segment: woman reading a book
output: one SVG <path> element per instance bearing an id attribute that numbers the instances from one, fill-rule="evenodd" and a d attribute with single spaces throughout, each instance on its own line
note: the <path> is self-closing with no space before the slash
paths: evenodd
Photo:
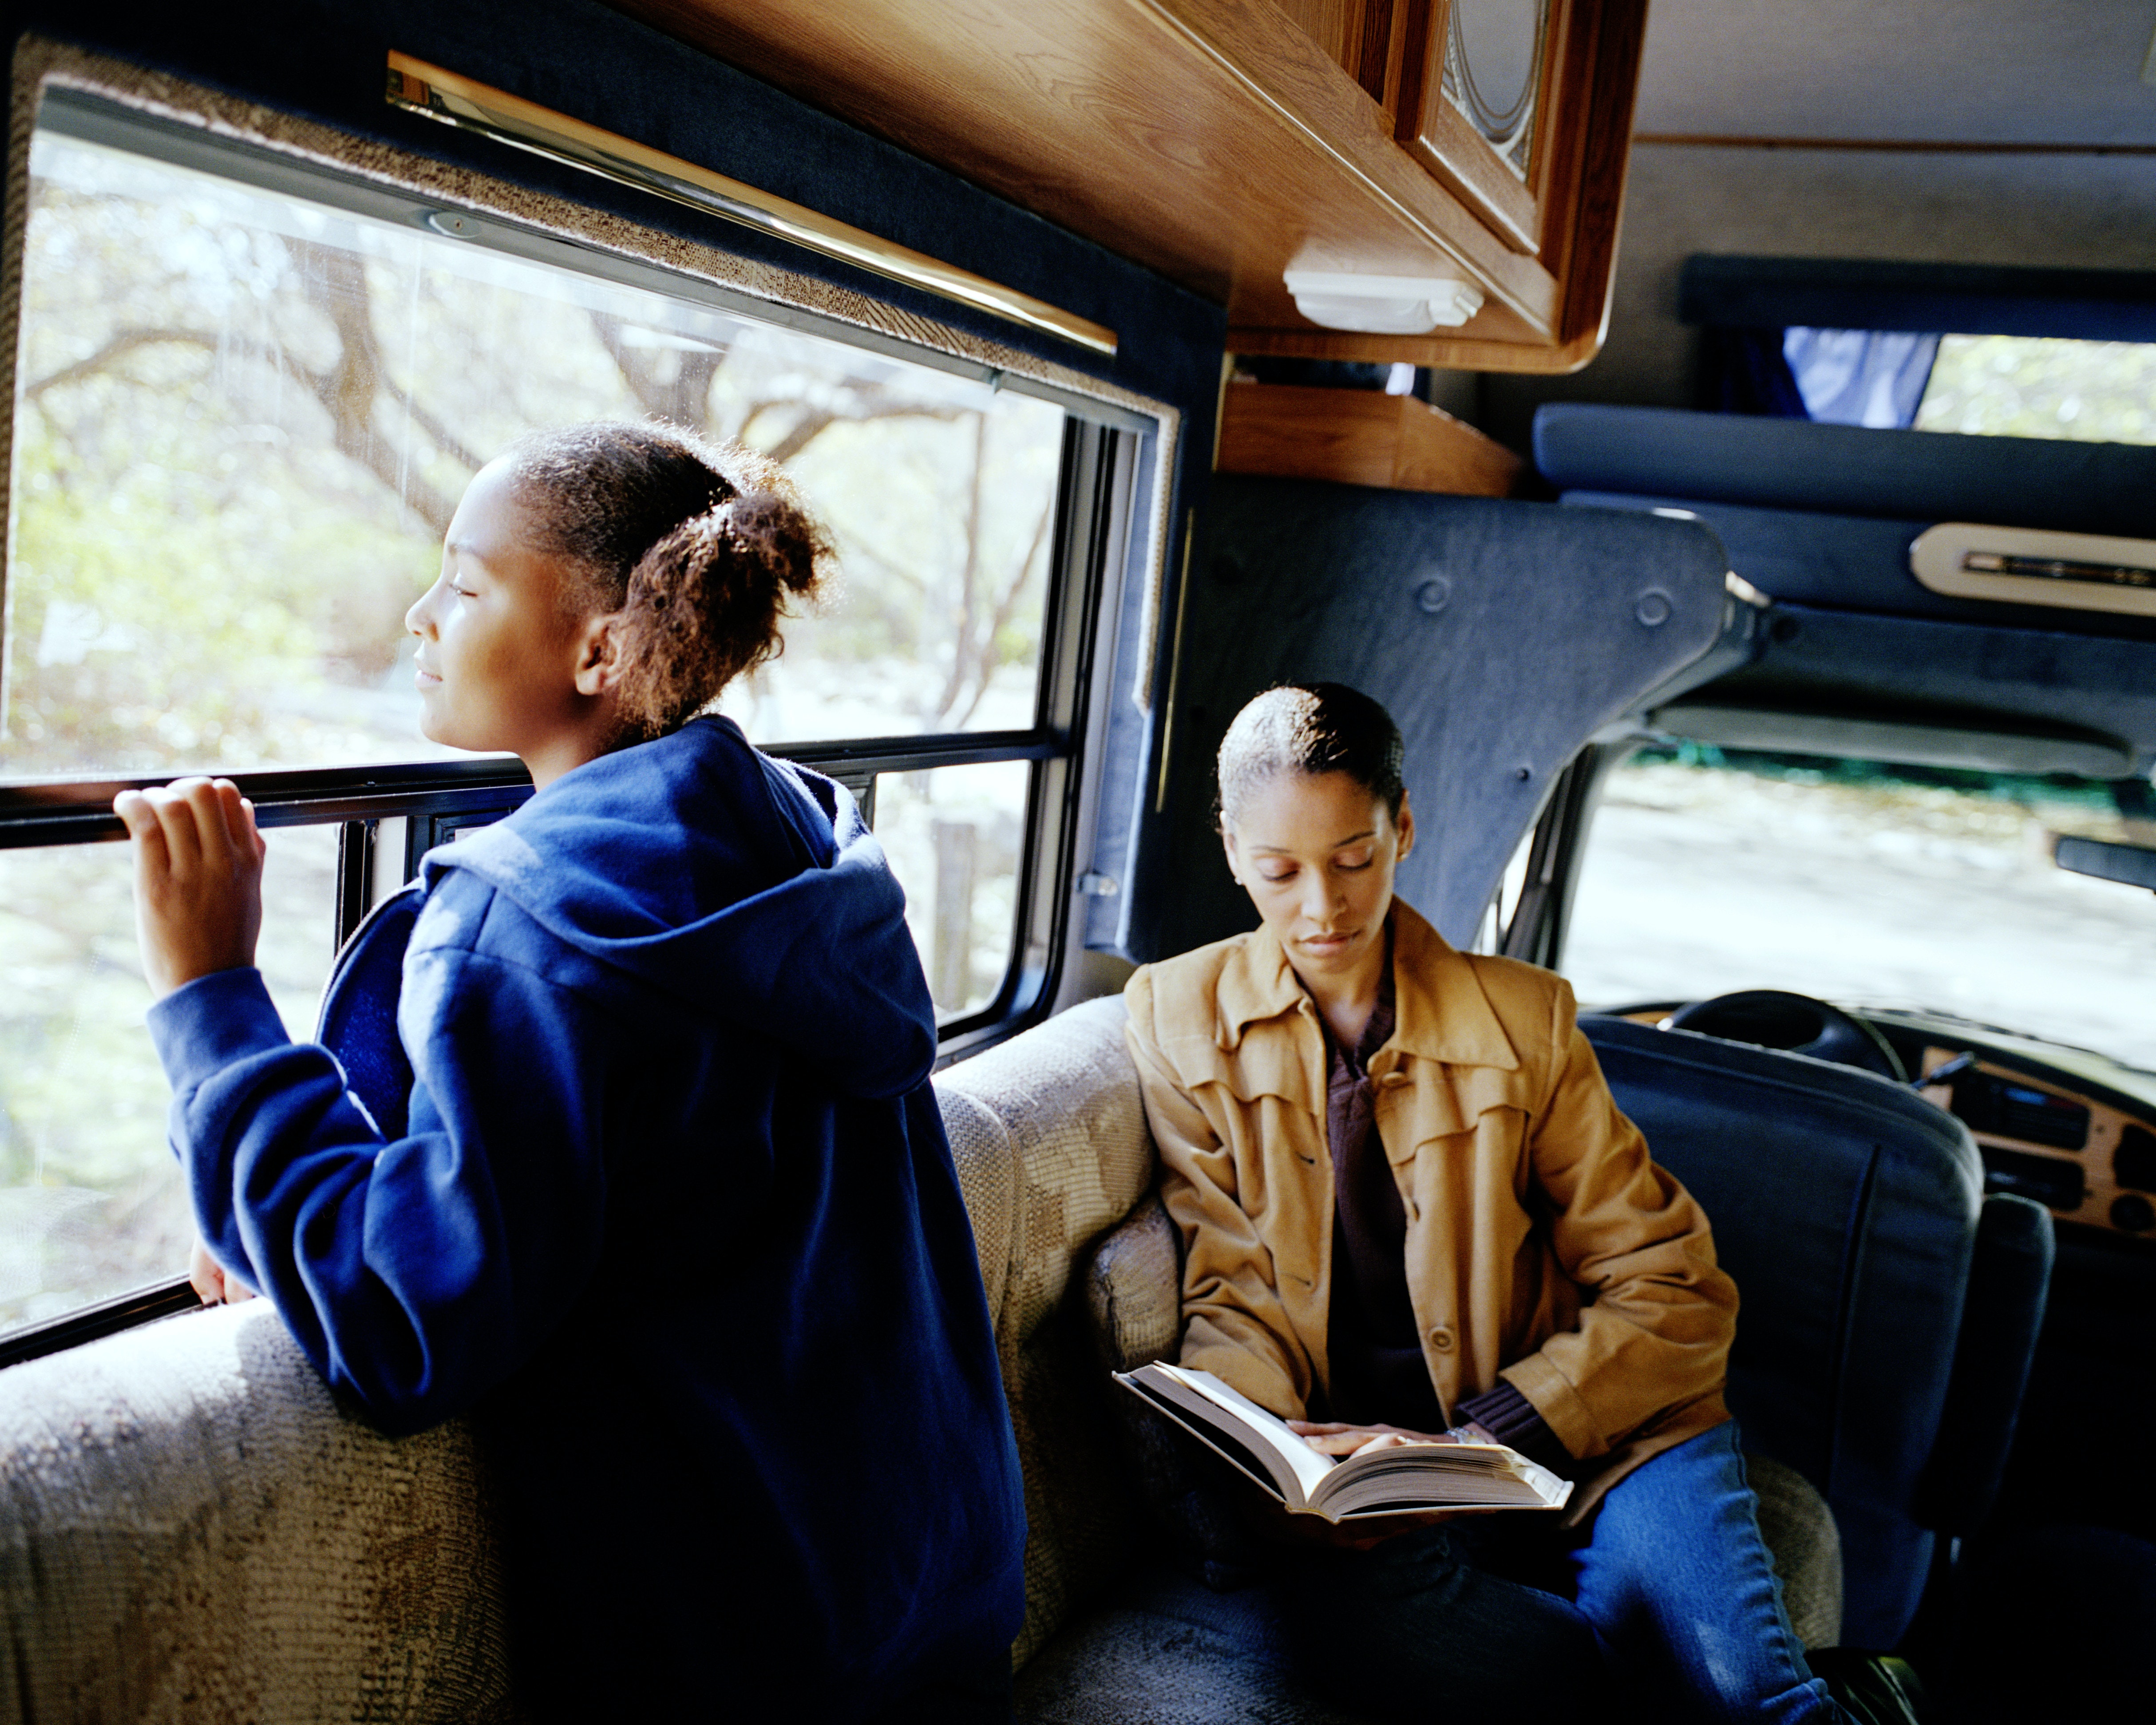
<path id="1" fill-rule="evenodd" d="M 1415 843 L 1398 729 L 1376 701 L 1338 684 L 1273 688 L 1240 713 L 1219 751 L 1221 830 L 1228 864 L 1260 913 L 1259 929 L 1139 970 L 1127 985 L 1128 1037 L 1163 1165 L 1163 1195 L 1185 1243 L 1182 1364 L 1211 1372 L 1336 1456 L 1400 1443 L 1499 1441 L 1578 1482 L 1565 1513 L 1442 1516 L 1346 1524 L 1330 1542 L 1280 1542 L 1270 1569 L 1306 1672 L 1362 1704 L 1406 1717 L 1575 1717 L 1607 1708 L 1615 1684 L 1655 1719 L 1815 1721 L 1845 1717 L 1809 1671 L 1781 1605 L 1722 1393 L 1738 1294 L 1716 1262 L 1707 1217 L 1614 1105 L 1561 978 L 1518 962 L 1458 953 L 1393 893 L 1394 870 Z"/>
<path id="2" fill-rule="evenodd" d="M 410 612 L 425 735 L 454 747 L 520 755 L 536 793 L 510 817 L 429 854 L 419 880 L 380 908 L 338 960 L 315 1043 L 290 1041 L 254 965 L 264 842 L 234 785 L 201 778 L 116 800 L 132 839 L 152 1031 L 175 1094 L 172 1129 L 206 1246 L 194 1278 L 208 1300 L 259 1290 L 329 1385 L 393 1435 L 469 1412 L 491 1465 L 521 1711 L 545 1720 L 1007 1718 L 1009 1646 L 1023 1612 L 1022 1496 L 972 1236 L 929 1079 L 937 1030 L 896 883 L 843 789 L 758 754 L 731 722 L 703 712 L 733 676 L 778 651 L 780 617 L 822 579 L 826 541 L 769 463 L 660 427 L 598 422 L 531 438 L 478 473 L 449 525 L 439 580 Z"/>

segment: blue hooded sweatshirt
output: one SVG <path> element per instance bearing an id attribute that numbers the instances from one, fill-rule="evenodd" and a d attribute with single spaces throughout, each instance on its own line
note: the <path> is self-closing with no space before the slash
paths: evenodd
<path id="1" fill-rule="evenodd" d="M 935 1020 L 896 881 L 843 789 L 757 753 L 728 720 L 705 719 L 571 771 L 502 822 L 438 850 L 349 944 L 325 996 L 319 1042 L 293 1044 L 252 969 L 199 978 L 154 1007 L 150 1023 L 175 1093 L 171 1126 L 203 1235 L 218 1257 L 271 1299 L 323 1378 L 376 1425 L 398 1435 L 472 1412 L 499 1498 L 520 1688 L 526 1709 L 551 1717 L 851 1717 L 1005 1651 L 1023 1616 L 1021 1487 L 970 1230 L 931 1088 Z"/>

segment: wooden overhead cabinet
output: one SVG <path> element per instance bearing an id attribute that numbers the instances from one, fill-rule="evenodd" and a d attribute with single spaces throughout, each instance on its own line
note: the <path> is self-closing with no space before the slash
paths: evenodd
<path id="1" fill-rule="evenodd" d="M 1598 351 L 1606 320 L 1646 0 L 613 0 L 624 9 L 1227 305 L 1235 351 L 1534 372 L 1575 370 Z M 1351 321 L 1365 292 L 1376 332 L 1325 327 L 1304 312 Z M 1422 330 L 1412 327 L 1426 310 L 1464 320 Z"/>

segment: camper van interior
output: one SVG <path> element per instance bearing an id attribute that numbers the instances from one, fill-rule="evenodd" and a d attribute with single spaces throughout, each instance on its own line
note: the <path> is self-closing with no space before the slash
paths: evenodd
<path id="1" fill-rule="evenodd" d="M 345 944 L 443 847 L 508 816 L 533 794 L 522 764 L 424 740 L 405 622 L 473 474 L 530 430 L 588 418 L 665 419 L 783 463 L 836 539 L 844 587 L 722 699 L 751 742 L 848 788 L 901 883 L 942 1039 L 935 1085 L 965 1197 L 1025 1482 L 1026 1615 L 1012 1662 L 1024 1721 L 1363 1720 L 1301 1684 L 1173 1446 L 1110 1375 L 1178 1353 L 1181 1272 L 1119 998 L 1132 970 L 1255 924 L 1216 837 L 1214 754 L 1243 704 L 1279 683 L 1350 683 L 1398 719 L 1419 837 L 1398 889 L 1454 945 L 1559 971 L 1619 1104 L 1704 1209 L 1742 1300 L 1727 1385 L 1791 1621 L 1805 1646 L 1898 1655 L 1928 1722 L 2148 1717 L 2156 1585 L 2156 0 L 239 0 L 210 9 L 14 0 L 0 325 L 14 379 L 0 423 L 0 1716 L 28 1722 L 518 1719 L 485 1458 L 462 1421 L 392 1440 L 328 1393 L 264 1301 L 204 1309 L 187 1274 L 197 1222 L 172 1148 L 116 794 L 207 771 L 238 782 L 268 837 L 260 970 L 287 1027 L 304 1039 Z"/>

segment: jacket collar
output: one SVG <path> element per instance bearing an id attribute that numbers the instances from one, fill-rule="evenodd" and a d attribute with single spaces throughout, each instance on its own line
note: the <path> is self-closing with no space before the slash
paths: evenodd
<path id="1" fill-rule="evenodd" d="M 1437 1062 L 1516 1070 L 1521 1062 L 1476 975 L 1473 965 L 1404 902 L 1395 898 L 1392 910 L 1397 1024 L 1385 1049 Z M 1218 1042 L 1224 1052 L 1234 1051 L 1250 1025 L 1296 1013 L 1304 1008 L 1308 998 L 1272 931 L 1261 924 L 1234 954 L 1219 977 Z M 1382 1050 L 1373 1060 L 1373 1071 L 1391 1066 Z"/>

